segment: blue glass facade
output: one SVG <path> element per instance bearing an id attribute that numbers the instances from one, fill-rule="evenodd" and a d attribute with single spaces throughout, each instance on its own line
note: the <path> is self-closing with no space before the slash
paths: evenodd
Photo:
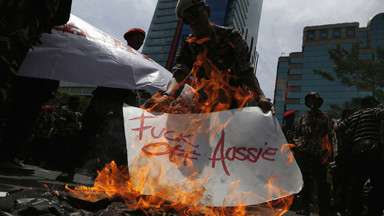
<path id="1" fill-rule="evenodd" d="M 356 98 L 373 94 L 367 89 L 358 89 L 353 86 L 345 86 L 339 80 L 331 82 L 314 73 L 313 69 L 316 69 L 328 72 L 335 77 L 337 77 L 333 70 L 333 61 L 329 58 L 328 47 L 336 47 L 337 44 L 341 44 L 344 48 L 350 49 L 355 41 L 361 40 L 363 50 L 361 53 L 361 58 L 368 58 L 375 59 L 375 54 L 374 49 L 380 45 L 384 47 L 384 19 L 382 13 L 372 18 L 366 28 L 359 28 L 359 23 L 349 23 L 317 26 L 313 26 L 304 28 L 303 47 L 302 52 L 290 53 L 289 56 L 279 58 L 276 81 L 275 95 L 274 99 L 276 111 L 276 116 L 280 123 L 283 123 L 283 114 L 290 109 L 296 111 L 297 116 L 309 109 L 304 105 L 304 99 L 305 95 L 312 91 L 319 92 L 320 96 L 325 100 L 321 108 L 324 111 L 330 110 L 330 104 L 336 104 L 341 105 L 346 101 Z"/>
<path id="2" fill-rule="evenodd" d="M 157 4 L 145 42 L 142 52 L 149 57 L 164 67 L 166 67 L 172 47 L 177 28 L 179 22 L 175 15 L 175 8 L 178 0 L 159 0 Z"/>

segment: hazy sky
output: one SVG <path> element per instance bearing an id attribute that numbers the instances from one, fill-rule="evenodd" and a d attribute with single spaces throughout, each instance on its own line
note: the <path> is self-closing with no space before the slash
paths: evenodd
<path id="1" fill-rule="evenodd" d="M 303 27 L 309 26 L 342 23 L 349 22 L 359 22 L 361 27 L 367 27 L 368 20 L 378 13 L 384 13 L 384 0 L 308 0 L 264 0 L 260 24 L 257 48 L 260 55 L 258 65 L 257 76 L 260 82 L 261 86 L 267 97 L 273 98 L 276 75 L 278 57 L 282 55 L 287 55 L 292 52 L 300 52 L 302 47 Z M 157 0 L 73 0 L 72 7 L 72 13 L 110 35 L 125 43 L 123 35 L 127 30 L 133 27 L 138 27 L 148 31 Z"/>

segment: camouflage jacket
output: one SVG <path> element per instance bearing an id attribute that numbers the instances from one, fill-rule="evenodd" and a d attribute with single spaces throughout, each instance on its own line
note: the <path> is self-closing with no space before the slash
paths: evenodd
<path id="1" fill-rule="evenodd" d="M 0 3 L 0 85 L 0 89 L 6 98 L 12 81 L 29 49 L 33 46 L 39 44 L 41 35 L 45 32 L 50 33 L 52 25 L 64 25 L 69 19 L 72 1 L 72 0 L 3 0 Z"/>
<path id="2" fill-rule="evenodd" d="M 213 33 L 211 39 L 200 44 L 192 39 L 197 38 L 193 33 L 185 40 L 184 40 L 176 56 L 176 63 L 173 69 L 173 75 L 179 83 L 180 82 L 192 75 L 190 73 L 194 64 L 197 59 L 197 54 L 207 50 L 207 57 L 218 69 L 224 73 L 228 73 L 230 77 L 229 81 L 230 85 L 238 85 L 242 82 L 246 81 L 249 76 L 254 76 L 253 72 L 254 68 L 250 62 L 250 52 L 247 44 L 240 32 L 232 28 L 225 27 L 212 24 L 211 26 Z M 198 70 L 196 76 L 198 78 L 208 78 L 204 70 Z"/>
<path id="3" fill-rule="evenodd" d="M 53 130 L 54 130 L 54 124 L 56 115 L 55 112 L 56 107 L 54 106 L 44 106 L 38 117 L 36 121 L 36 127 L 35 125 L 34 135 L 39 138 L 43 138 L 47 139 L 51 138 Z"/>
<path id="4" fill-rule="evenodd" d="M 324 113 L 319 110 L 315 111 L 310 111 L 305 113 L 301 115 L 296 129 L 296 135 L 299 141 L 297 144 L 299 148 L 312 155 L 322 157 L 325 163 L 333 153 L 333 147 L 335 144 L 335 133 L 332 126 L 332 120 L 330 116 L 326 113 Z"/>
<path id="5" fill-rule="evenodd" d="M 58 107 L 57 111 L 55 112 L 56 116 L 55 115 L 53 134 L 64 137 L 67 136 L 76 136 L 80 130 L 81 128 L 81 120 L 82 116 L 81 113 L 73 111 L 67 106 L 60 106 L 62 107 Z"/>
<path id="6" fill-rule="evenodd" d="M 291 144 L 295 144 L 295 143 L 294 139 L 296 138 L 296 134 L 295 127 L 294 125 L 290 126 L 285 124 L 282 126 L 282 130 L 288 143 Z"/>

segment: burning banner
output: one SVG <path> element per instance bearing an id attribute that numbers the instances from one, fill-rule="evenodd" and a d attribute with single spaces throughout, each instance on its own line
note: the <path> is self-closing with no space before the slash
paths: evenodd
<path id="1" fill-rule="evenodd" d="M 103 32 L 75 16 L 71 15 L 70 19 L 66 25 L 53 27 L 52 34 L 43 34 L 41 39 L 42 44 L 31 49 L 25 59 L 18 73 L 21 76 L 42 78 L 108 87 L 134 89 L 147 89 L 160 90 L 164 89 L 171 78 L 172 74 L 161 66 L 146 56 Z"/>
<path id="2" fill-rule="evenodd" d="M 157 196 L 173 202 L 184 202 L 188 205 L 223 206 L 234 206 L 259 204 L 285 197 L 300 191 L 303 183 L 301 173 L 293 156 L 277 121 L 270 112 L 266 114 L 257 107 L 247 107 L 240 110 L 231 110 L 219 112 L 195 114 L 162 114 L 156 115 L 135 107 L 124 107 L 124 116 L 131 186 L 142 194 Z"/>

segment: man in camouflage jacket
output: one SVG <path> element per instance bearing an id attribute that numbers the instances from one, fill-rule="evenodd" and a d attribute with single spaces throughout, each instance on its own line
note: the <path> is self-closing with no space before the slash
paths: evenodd
<path id="1" fill-rule="evenodd" d="M 311 110 L 301 115 L 298 123 L 296 132 L 297 140 L 296 144 L 297 144 L 300 151 L 300 156 L 298 163 L 303 175 L 304 185 L 301 194 L 301 207 L 298 211 L 297 214 L 309 215 L 310 211 L 310 206 L 311 194 L 313 187 L 313 183 L 316 179 L 319 202 L 319 215 L 329 215 L 330 201 L 330 186 L 327 181 L 327 163 L 332 153 L 332 148 L 335 138 L 333 128 L 333 121 L 327 113 L 324 113 L 319 109 L 323 102 L 323 100 L 317 92 L 311 92 L 305 96 L 305 103 Z"/>
<path id="2" fill-rule="evenodd" d="M 240 101 L 234 96 L 240 94 L 247 95 L 250 91 L 258 103 L 259 107 L 265 112 L 273 109 L 272 104 L 265 96 L 254 73 L 253 67 L 250 62 L 250 52 L 247 44 L 240 32 L 232 28 L 219 26 L 210 22 L 210 7 L 206 4 L 204 0 L 179 0 L 176 9 L 176 16 L 180 19 L 191 29 L 192 33 L 182 44 L 176 56 L 176 63 L 173 69 L 173 78 L 168 84 L 167 90 L 161 95 L 148 100 L 144 105 L 155 111 L 167 111 L 170 106 L 180 94 L 186 83 L 191 86 L 198 92 L 195 95 L 192 108 L 186 111 L 197 112 L 202 112 L 219 111 L 231 108 L 240 107 L 243 101 Z M 204 110 L 204 106 L 208 103 L 214 103 L 210 108 Z"/>

